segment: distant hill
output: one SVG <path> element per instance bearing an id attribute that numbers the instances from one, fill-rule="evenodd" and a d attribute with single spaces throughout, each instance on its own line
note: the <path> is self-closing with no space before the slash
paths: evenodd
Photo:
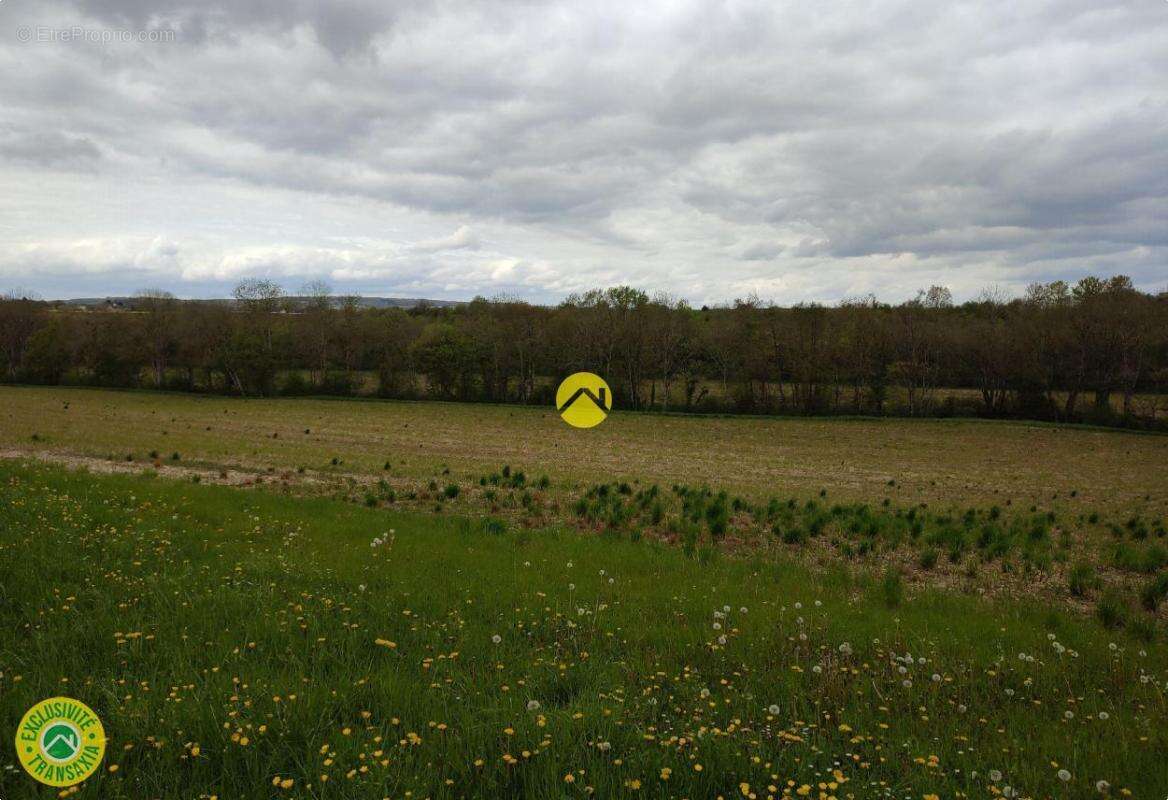
<path id="1" fill-rule="evenodd" d="M 466 301 L 440 300 L 421 298 L 369 297 L 357 297 L 358 306 L 369 308 L 400 308 L 409 309 L 423 305 L 433 307 L 454 307 L 466 304 Z M 106 297 L 75 298 L 55 302 L 70 306 L 101 307 L 132 307 L 138 298 L 130 296 L 110 296 Z M 235 302 L 229 299 L 216 298 L 214 299 L 198 299 L 185 302 L 222 303 Z M 293 301 L 301 301 L 306 298 L 290 295 L 287 299 Z M 340 305 L 342 297 L 333 297 L 333 305 Z"/>

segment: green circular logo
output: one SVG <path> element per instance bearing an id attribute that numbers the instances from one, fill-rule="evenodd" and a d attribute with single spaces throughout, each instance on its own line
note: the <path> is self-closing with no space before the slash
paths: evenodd
<path id="1" fill-rule="evenodd" d="M 42 701 L 28 710 L 17 729 L 15 743 L 19 760 L 26 771 L 39 782 L 56 787 L 70 786 L 84 781 L 96 771 L 104 755 L 106 742 L 103 726 L 95 713 L 85 704 L 71 698 L 58 697 Z"/>

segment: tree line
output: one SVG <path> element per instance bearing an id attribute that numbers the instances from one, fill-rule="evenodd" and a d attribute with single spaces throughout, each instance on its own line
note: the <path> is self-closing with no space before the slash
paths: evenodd
<path id="1" fill-rule="evenodd" d="M 257 396 L 323 394 L 550 404 L 557 380 L 580 369 L 599 373 L 610 383 L 618 406 L 629 409 L 752 413 L 974 415 L 1147 424 L 1136 397 L 1168 390 L 1168 295 L 1139 292 L 1127 276 L 1030 285 L 1023 297 L 1007 298 L 988 292 L 973 301 L 955 305 L 948 289 L 935 286 L 900 304 L 883 304 L 871 295 L 832 305 L 806 304 L 784 307 L 749 298 L 728 306 L 692 308 L 683 300 L 621 286 L 574 295 L 552 308 L 503 297 L 450 307 L 368 308 L 356 297 L 334 296 L 319 282 L 291 297 L 270 280 L 241 281 L 231 301 L 182 301 L 161 290 L 143 291 L 120 309 L 87 310 L 8 295 L 0 303 L 0 375 L 7 382 L 154 388 Z"/>

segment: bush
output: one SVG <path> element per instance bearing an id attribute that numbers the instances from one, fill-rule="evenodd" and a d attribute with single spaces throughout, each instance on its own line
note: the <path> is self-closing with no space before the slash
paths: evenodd
<path id="1" fill-rule="evenodd" d="M 454 484 L 448 484 L 444 490 L 444 496 L 448 499 L 454 499 L 459 495 L 460 489 L 458 485 Z"/>
<path id="2" fill-rule="evenodd" d="M 507 529 L 506 523 L 500 519 L 492 517 L 487 517 L 482 520 L 481 524 L 482 530 L 486 533 L 494 535 L 501 535 L 506 533 Z"/>
<path id="3" fill-rule="evenodd" d="M 929 547 L 924 550 L 921 554 L 918 563 L 921 568 L 925 570 L 930 570 L 934 568 L 938 561 L 938 553 L 935 548 Z"/>
<path id="4" fill-rule="evenodd" d="M 803 544 L 807 539 L 807 534 L 801 527 L 792 525 L 782 530 L 782 541 L 787 544 L 796 545 Z M 776 524 L 775 529 L 778 530 L 778 525 Z"/>
<path id="5" fill-rule="evenodd" d="M 301 396 L 310 394 L 312 390 L 312 386 L 302 372 L 294 370 L 288 373 L 285 377 L 280 388 L 280 393 L 287 396 Z"/>

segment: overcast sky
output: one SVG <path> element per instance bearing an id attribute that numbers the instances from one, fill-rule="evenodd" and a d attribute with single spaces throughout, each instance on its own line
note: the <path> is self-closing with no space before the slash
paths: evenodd
<path id="1" fill-rule="evenodd" d="M 117 294 L 158 286 L 183 297 L 225 296 L 242 276 L 270 276 L 292 291 L 317 278 L 347 293 L 458 299 L 506 293 L 545 303 L 586 288 L 627 283 L 705 304 L 753 294 L 785 304 L 868 293 L 896 302 L 931 284 L 947 284 L 960 301 L 991 285 L 1016 293 L 1031 281 L 1126 273 L 1143 289 L 1168 288 L 1168 2 L 1083 0 L 991 2 L 509 2 L 310 2 L 306 0 L 0 0 L 0 290 L 22 287 L 48 298 Z"/>

